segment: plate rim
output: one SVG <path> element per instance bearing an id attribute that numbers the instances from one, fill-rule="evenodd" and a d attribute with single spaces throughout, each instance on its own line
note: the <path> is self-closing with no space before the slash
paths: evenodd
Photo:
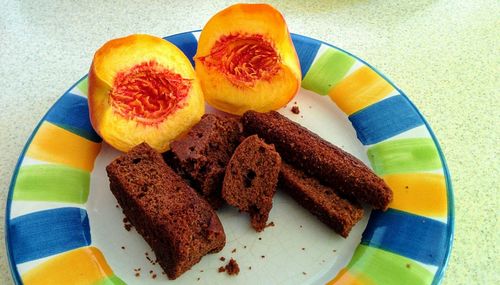
<path id="1" fill-rule="evenodd" d="M 433 130 L 421 112 L 409 98 L 404 91 L 397 86 L 386 76 L 376 68 L 364 60 L 344 49 L 320 40 L 298 34 L 292 33 L 290 34 L 301 36 L 311 40 L 318 41 L 325 45 L 339 50 L 353 57 L 370 68 L 383 78 L 387 82 L 400 93 L 400 94 L 410 105 L 424 123 L 435 145 L 439 155 L 446 183 L 447 209 L 447 228 L 449 228 L 449 235 L 447 238 L 447 244 L 445 253 L 445 257 L 441 266 L 439 266 L 437 271 L 434 276 L 432 285 L 437 285 L 441 283 L 448 265 L 452 250 L 455 227 L 455 220 L 454 197 L 453 188 L 447 162 L 439 142 Z"/>
<path id="2" fill-rule="evenodd" d="M 376 68 L 361 58 L 346 50 L 321 40 L 300 34 L 294 33 L 290 34 L 320 43 L 343 52 L 367 66 L 380 76 L 396 90 L 409 104 L 423 122 L 437 150 L 441 162 L 446 184 L 447 210 L 447 235 L 446 239 L 447 244 L 445 250 L 443 262 L 439 266 L 433 278 L 432 285 L 436 285 L 441 284 L 451 256 L 455 229 L 455 220 L 454 197 L 452 182 L 451 177 L 445 157 L 439 142 L 433 130 L 421 112 L 409 98 L 404 91 L 397 86 L 386 76 Z M 35 135 L 49 113 L 65 95 L 74 88 L 87 77 L 88 73 L 78 80 L 61 95 L 57 99 L 45 113 L 36 125 L 29 136 L 18 157 L 11 179 L 6 200 L 4 227 L 5 248 L 11 276 L 15 284 L 22 284 L 22 280 L 13 258 L 13 254 L 11 250 L 11 241 L 9 237 L 10 217 L 11 211 L 12 197 L 19 170 L 27 150 L 31 143 Z M 200 28 L 199 29 L 176 33 L 162 37 L 164 39 L 171 36 L 175 36 L 184 34 L 201 32 Z"/>

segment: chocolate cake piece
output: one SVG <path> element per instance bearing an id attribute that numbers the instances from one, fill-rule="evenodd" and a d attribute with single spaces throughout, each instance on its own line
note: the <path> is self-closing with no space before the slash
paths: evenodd
<path id="1" fill-rule="evenodd" d="M 282 162 L 279 182 L 280 188 L 287 192 L 302 206 L 314 215 L 321 221 L 333 229 L 343 237 L 347 237 L 352 228 L 363 216 L 363 208 L 356 202 L 351 202 L 338 196 L 332 188 L 323 185 L 316 179 L 306 174 L 300 170 L 294 168 L 290 165 Z"/>
<path id="2" fill-rule="evenodd" d="M 272 202 L 276 189 L 281 163 L 281 159 L 279 155 L 275 150 L 274 146 L 267 144 L 256 135 L 254 135 L 245 139 L 236 149 L 227 167 L 223 182 L 222 195 L 226 202 L 242 211 L 250 213 L 252 227 L 257 231 L 262 231 L 266 226 L 267 220 L 272 207 Z"/>
<path id="3" fill-rule="evenodd" d="M 162 156 L 145 143 L 135 147 L 127 153 L 120 156 L 106 167 L 112 191 L 127 218 L 148 243 L 155 253 L 158 261 L 166 273 L 169 279 L 175 279 L 189 269 L 208 253 L 218 252 L 225 246 L 225 234 L 221 223 L 215 212 L 207 202 L 202 198 L 178 175 L 163 161 Z"/>
<path id="4" fill-rule="evenodd" d="M 257 134 L 267 142 L 273 144 L 286 162 L 321 180 L 326 185 L 336 190 L 341 196 L 361 202 L 365 202 L 377 209 L 386 210 L 394 195 L 387 184 L 358 159 L 316 135 L 305 128 L 293 122 L 277 112 L 273 111 L 265 113 L 260 113 L 253 111 L 247 111 L 242 118 L 244 132 L 248 135 Z"/>
<path id="5" fill-rule="evenodd" d="M 221 207 L 223 201 L 220 192 L 225 171 L 225 168 L 239 142 L 241 131 L 240 125 L 236 119 L 218 116 L 213 114 L 205 114 L 197 125 L 194 126 L 186 135 L 171 143 L 171 150 L 166 159 L 174 168 L 181 175 L 192 182 L 192 186 L 215 208 Z"/>

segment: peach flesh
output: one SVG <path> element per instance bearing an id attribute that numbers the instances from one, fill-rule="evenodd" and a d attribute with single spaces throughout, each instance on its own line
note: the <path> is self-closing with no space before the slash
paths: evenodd
<path id="1" fill-rule="evenodd" d="M 191 85 L 190 80 L 182 78 L 181 76 L 163 67 L 154 60 L 138 64 L 127 70 L 117 73 L 113 85 L 109 98 L 113 111 L 119 114 L 125 118 L 134 120 L 139 123 L 148 125 L 161 123 L 165 119 L 178 108 L 182 108 L 184 100 L 188 95 Z"/>
<path id="2" fill-rule="evenodd" d="M 263 35 L 255 34 L 232 34 L 223 36 L 212 47 L 209 55 L 200 58 L 201 62 L 207 65 L 207 67 L 217 69 L 234 85 L 244 87 L 251 87 L 255 85 L 256 81 L 261 80 L 270 81 L 272 77 L 278 73 L 280 69 L 280 58 L 271 42 L 265 39 Z"/>

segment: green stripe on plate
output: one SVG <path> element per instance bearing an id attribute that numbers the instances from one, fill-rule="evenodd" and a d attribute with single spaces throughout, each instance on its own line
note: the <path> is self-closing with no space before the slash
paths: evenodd
<path id="1" fill-rule="evenodd" d="M 77 86 L 78 89 L 86 96 L 88 96 L 88 77 L 84 77 L 86 78 L 82 80 Z"/>
<path id="2" fill-rule="evenodd" d="M 89 172 L 67 166 L 51 164 L 42 164 L 38 165 L 32 165 L 22 166 L 19 171 L 16 182 L 13 195 L 13 200 L 44 201 L 67 202 L 82 204 L 86 202 L 89 194 L 90 176 Z"/>
<path id="3" fill-rule="evenodd" d="M 114 274 L 113 275 L 106 277 L 94 283 L 94 285 L 125 285 L 127 284 Z"/>
<path id="4" fill-rule="evenodd" d="M 349 272 L 353 275 L 363 277 L 373 281 L 374 284 L 395 285 L 405 284 L 406 285 L 414 285 L 431 284 L 433 278 L 433 274 L 419 264 L 411 259 L 386 251 L 364 245 L 359 245 L 356 250 L 353 257 L 347 267 Z"/>
<path id="5" fill-rule="evenodd" d="M 401 139 L 388 141 L 374 145 L 368 149 L 368 157 L 375 172 L 379 175 L 384 175 L 394 173 L 406 173 L 410 172 L 435 170 L 442 167 L 437 150 L 433 141 L 429 138 L 411 138 L 409 139 Z"/>
<path id="6" fill-rule="evenodd" d="M 313 64 L 305 76 L 302 82 L 302 87 L 315 92 L 321 95 L 326 95 L 330 89 L 340 82 L 355 62 L 355 59 L 343 52 L 332 49 L 327 49 Z"/>

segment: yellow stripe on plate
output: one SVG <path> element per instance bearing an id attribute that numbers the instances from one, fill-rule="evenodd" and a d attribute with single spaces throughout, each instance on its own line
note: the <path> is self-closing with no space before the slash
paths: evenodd
<path id="1" fill-rule="evenodd" d="M 55 125 L 48 122 L 43 122 L 34 137 L 27 151 L 27 156 L 31 158 L 48 162 L 58 163 L 89 171 L 92 171 L 95 159 L 100 151 L 101 144 L 86 139 Z"/>
<path id="2" fill-rule="evenodd" d="M 373 285 L 374 283 L 370 280 L 358 274 L 355 275 L 346 268 L 343 268 L 337 275 L 333 280 L 329 281 L 326 285 Z"/>
<path id="3" fill-rule="evenodd" d="M 407 173 L 403 174 L 395 174 L 382 176 L 394 193 L 393 201 L 388 207 L 400 210 L 423 216 L 445 217 L 447 213 L 447 208 L 446 185 L 444 176 L 440 174 L 424 173 Z"/>
<path id="4" fill-rule="evenodd" d="M 380 100 L 392 92 L 394 89 L 387 81 L 370 68 L 366 66 L 363 66 L 352 73 L 331 89 L 328 94 L 332 100 L 336 103 L 341 110 L 348 115 L 350 115 Z"/>
<path id="5" fill-rule="evenodd" d="M 23 284 L 28 285 L 65 284 L 91 284 L 114 274 L 104 258 L 103 254 L 96 247 L 84 247 L 76 250 L 69 251 L 48 260 L 42 263 L 36 267 L 30 270 L 22 276 Z"/>

